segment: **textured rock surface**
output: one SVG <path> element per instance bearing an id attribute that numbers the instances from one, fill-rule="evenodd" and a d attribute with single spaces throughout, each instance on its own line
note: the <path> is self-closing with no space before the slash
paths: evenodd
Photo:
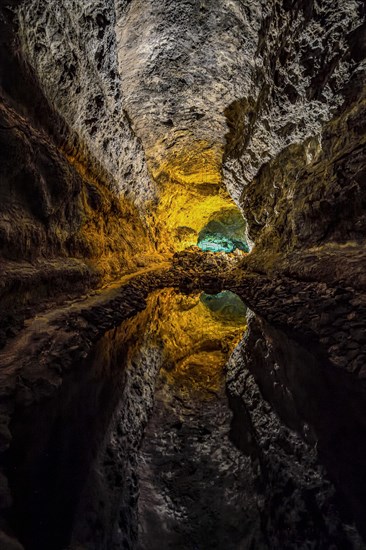
<path id="1" fill-rule="evenodd" d="M 365 199 L 365 3 L 361 0 L 269 0 L 95 1 L 6 0 L 0 8 L 0 138 L 1 142 L 0 219 L 0 345 L 10 338 L 0 357 L 2 383 L 0 449 L 6 453 L 0 493 L 4 516 L 0 545 L 18 549 L 17 537 L 35 548 L 72 544 L 72 548 L 134 548 L 138 537 L 137 469 L 143 480 L 140 505 L 141 548 L 149 548 L 151 532 L 173 546 L 205 547 L 209 535 L 219 547 L 320 548 L 364 548 L 352 523 L 365 535 L 364 435 L 366 358 Z M 184 324 L 191 297 L 180 324 L 173 307 L 156 347 L 145 346 L 144 321 L 114 331 L 117 324 L 144 308 L 148 291 L 169 286 L 192 292 L 203 289 L 211 293 L 227 288 L 237 292 L 260 318 L 252 319 L 245 341 L 227 366 L 227 397 L 222 387 L 208 404 L 195 399 L 178 384 L 171 393 L 171 368 L 160 373 L 156 405 L 140 457 L 138 453 L 152 400 L 164 336 L 171 364 L 182 360 L 176 338 L 181 327 L 193 352 L 200 343 L 196 324 Z M 254 249 L 248 256 L 203 255 L 196 248 L 174 255 L 171 269 L 144 270 L 134 282 L 123 281 L 91 297 L 79 294 L 107 279 L 149 263 L 156 249 L 166 253 L 194 245 L 202 228 L 234 205 L 233 198 L 244 212 Z M 235 509 L 209 506 L 224 492 Z M 207 487 L 200 516 L 198 497 L 190 482 Z M 219 340 L 211 335 L 204 338 L 206 360 Z M 183 481 L 176 475 L 177 457 L 185 460 Z M 47 527 L 40 534 L 37 514 L 47 517 Z M 232 538 L 216 527 L 218 522 L 230 525 Z M 200 377 L 191 377 L 190 391 L 201 382 Z M 75 476 L 64 476 L 63 459 Z M 128 365 L 127 370 L 109 369 L 109 365 Z M 59 522 L 58 505 L 67 511 Z M 169 462 L 160 461 L 157 449 Z"/>
<path id="2" fill-rule="evenodd" d="M 261 25 L 256 55 L 257 63 L 253 76 L 257 94 L 245 95 L 227 109 L 230 130 L 224 172 L 228 176 L 229 187 L 242 195 L 240 200 L 249 224 L 250 235 L 259 247 L 265 248 L 267 254 L 299 247 L 304 248 L 330 241 L 341 243 L 351 241 L 362 242 L 365 237 L 363 167 L 365 160 L 365 13 L 364 3 L 356 1 L 325 2 L 271 3 Z"/>
<path id="3" fill-rule="evenodd" d="M 151 320 L 151 310 L 149 309 L 104 336 L 91 355 L 95 357 L 95 363 L 99 371 L 101 363 L 106 362 L 108 369 L 115 368 L 119 374 L 118 393 L 118 403 L 114 410 L 113 417 L 107 430 L 104 444 L 91 467 L 76 514 L 72 532 L 70 548 L 86 547 L 104 550 L 135 547 L 137 538 L 137 503 L 139 492 L 138 479 L 139 449 L 149 415 L 152 409 L 157 375 L 162 362 L 163 351 L 154 340 L 154 318 Z M 99 352 L 100 346 L 108 345 L 109 353 Z"/>
<path id="4" fill-rule="evenodd" d="M 361 0 L 342 2 L 244 2 L 240 1 L 160 3 L 128 2 L 87 3 L 82 6 L 70 0 L 59 4 L 35 0 L 27 5 L 17 2 L 17 47 L 22 59 L 29 63 L 48 102 L 64 123 L 61 130 L 53 115 L 52 131 L 63 135 L 57 144 L 71 164 L 91 168 L 94 175 L 105 175 L 112 192 L 127 195 L 142 212 L 155 199 L 159 198 L 161 205 L 153 219 L 154 237 L 163 251 L 172 239 L 191 244 L 217 207 L 217 202 L 209 200 L 199 214 L 202 222 L 190 222 L 195 204 L 217 196 L 222 178 L 230 193 L 243 206 L 251 237 L 257 244 L 254 256 L 261 265 L 273 265 L 275 253 L 332 242 L 363 241 L 365 232 L 363 187 L 364 137 L 364 43 L 365 9 Z M 72 198 L 69 208 L 67 236 L 79 226 L 77 220 L 85 216 Z M 147 172 L 142 146 L 146 153 L 150 170 L 160 184 L 153 183 Z M 5 90 L 10 96 L 16 87 L 9 78 Z M 36 108 L 27 106 L 39 122 L 40 100 Z M 49 192 L 46 184 L 40 204 L 46 203 Z M 92 204 L 99 194 L 95 188 L 89 191 Z M 66 178 L 71 194 L 76 186 Z M 15 98 L 15 107 L 19 110 L 19 90 Z M 111 209 L 104 209 L 102 219 L 111 214 Z M 38 230 L 38 241 L 44 242 L 44 235 Z M 192 209 L 178 199 L 183 196 Z M 224 203 L 230 199 L 220 191 Z M 30 241 L 27 230 L 22 240 Z M 220 167 L 224 154 L 223 175 Z"/>
<path id="5" fill-rule="evenodd" d="M 114 0 L 80 3 L 71 0 L 60 3 L 36 0 L 20 6 L 18 35 L 22 54 L 34 69 L 43 91 L 52 105 L 61 115 L 77 136 L 77 150 L 74 151 L 73 143 L 64 143 L 66 154 L 77 157 L 83 154 L 83 144 L 110 175 L 114 189 L 131 198 L 140 209 L 154 198 L 154 185 L 147 172 L 142 147 L 132 131 L 126 111 L 126 103 L 121 90 L 121 77 L 118 67 L 115 27 L 116 21 L 115 4 Z M 127 2 L 121 2 L 119 8 L 122 18 Z"/>
<path id="6" fill-rule="evenodd" d="M 170 177 L 174 180 L 195 180 L 191 177 L 196 175 L 196 183 L 207 182 L 217 183 L 220 179 L 221 161 L 227 129 L 224 110 L 233 100 L 239 98 L 244 86 L 249 91 L 251 83 L 250 73 L 257 42 L 261 19 L 260 4 L 250 10 L 243 2 L 225 0 L 204 2 L 187 0 L 177 3 L 165 0 L 157 5 L 152 1 L 146 2 L 138 0 L 132 2 L 126 17 L 117 22 L 117 36 L 122 84 L 128 110 L 136 132 L 141 138 L 154 174 L 158 178 Z"/>
<path id="7" fill-rule="evenodd" d="M 1 197 L 0 229 L 1 294 L 2 306 L 7 307 L 6 299 L 19 308 L 59 295 L 75 294 L 106 279 L 145 263 L 154 251 L 149 228 L 141 216 L 144 205 L 153 199 L 154 186 L 148 175 L 141 146 L 131 130 L 122 106 L 113 52 L 113 24 L 106 27 L 107 17 L 113 18 L 113 9 L 94 4 L 86 6 L 84 15 L 77 12 L 81 5 L 40 2 L 24 5 L 15 1 L 12 8 L 2 7 L 0 17 L 2 44 L 0 65 L 1 81 L 0 137 L 2 170 L 0 191 Z M 144 257 L 137 255 L 136 242 L 140 244 Z"/>
<path id="8" fill-rule="evenodd" d="M 161 352 L 155 345 L 144 345 L 146 327 L 146 314 L 135 318 L 131 324 L 126 323 L 117 330 L 110 331 L 97 342 L 86 359 L 74 364 L 72 370 L 64 376 L 61 384 L 54 388 L 45 408 L 36 404 L 15 414 L 10 427 L 14 440 L 4 458 L 14 504 L 7 516 L 11 527 L 28 549 L 65 548 L 118 548 L 136 538 L 127 527 L 132 526 L 133 500 L 137 495 L 132 481 L 136 468 L 136 450 L 142 435 L 147 413 L 151 407 L 156 374 Z M 136 330 L 140 330 L 141 338 L 136 343 Z"/>
<path id="9" fill-rule="evenodd" d="M 116 480 L 126 469 L 127 453 L 133 454 L 133 449 L 126 448 L 125 440 L 113 443 L 114 433 L 121 416 L 127 424 L 133 419 L 136 425 L 127 435 L 128 442 L 139 441 L 142 429 L 139 423 L 138 409 L 148 405 L 148 399 L 139 404 L 134 388 L 129 389 L 135 377 L 144 395 L 148 396 L 148 379 L 141 374 L 144 369 L 143 350 L 139 350 L 136 341 L 136 330 L 143 337 L 145 330 L 144 318 L 135 320 L 130 328 L 123 327 L 118 331 L 113 330 L 121 321 L 135 315 L 145 307 L 149 276 L 149 272 L 129 283 L 52 311 L 34 320 L 23 333 L 6 347 L 1 357 L 2 390 L 1 395 L 1 463 L 2 467 L 1 506 L 9 531 L 16 532 L 27 548 L 65 548 L 70 541 L 73 529 L 76 542 L 95 544 L 94 548 L 110 548 L 121 503 L 127 495 Z M 102 453 L 108 443 L 114 448 L 112 466 Z M 154 350 L 149 347 L 149 365 L 153 365 Z M 154 285 L 157 278 L 150 275 L 150 284 Z M 105 511 L 101 513 L 100 502 L 105 502 Z M 98 534 L 90 535 L 90 529 L 97 529 Z M 102 461 L 100 468 L 96 462 L 97 456 Z M 35 433 L 34 426 L 43 428 Z M 103 333 L 112 329 L 102 340 Z M 125 369 L 130 369 L 131 373 L 126 376 Z M 141 361 L 135 358 L 137 353 Z"/>

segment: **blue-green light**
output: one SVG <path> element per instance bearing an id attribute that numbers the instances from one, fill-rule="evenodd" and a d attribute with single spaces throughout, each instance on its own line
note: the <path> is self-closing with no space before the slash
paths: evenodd
<path id="1" fill-rule="evenodd" d="M 214 252 L 224 252 L 228 253 L 232 252 L 235 248 L 232 241 L 227 239 L 222 238 L 220 235 L 206 235 L 203 239 L 198 241 L 198 246 L 205 252 L 209 251 Z"/>
<path id="2" fill-rule="evenodd" d="M 223 321 L 237 322 L 242 323 L 246 318 L 247 312 L 247 308 L 239 296 L 231 291 L 225 290 L 217 294 L 213 295 L 202 293 L 200 297 L 201 302 L 210 310 L 213 315 Z"/>
<path id="3" fill-rule="evenodd" d="M 241 250 L 245 252 L 249 252 L 249 248 L 245 238 L 245 221 L 239 211 L 234 209 L 225 209 L 215 214 L 215 217 L 209 221 L 199 234 L 198 239 L 197 246 L 206 252 L 222 252 L 229 253 L 237 249 Z"/>

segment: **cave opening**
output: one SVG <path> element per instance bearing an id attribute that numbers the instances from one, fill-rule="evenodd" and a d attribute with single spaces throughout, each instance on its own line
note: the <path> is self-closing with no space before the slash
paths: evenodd
<path id="1" fill-rule="evenodd" d="M 248 253 L 249 249 L 246 236 L 246 223 L 240 211 L 234 208 L 227 208 L 212 214 L 207 224 L 201 230 L 198 235 L 197 245 L 202 251 L 221 252 L 230 253 L 237 250 Z"/>

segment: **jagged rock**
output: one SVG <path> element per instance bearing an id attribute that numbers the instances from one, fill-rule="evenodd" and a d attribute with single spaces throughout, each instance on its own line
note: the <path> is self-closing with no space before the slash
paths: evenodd
<path id="1" fill-rule="evenodd" d="M 365 94 L 365 4 L 363 0 L 196 0 L 105 0 L 89 1 L 4 0 L 0 8 L 0 307 L 1 449 L 3 453 L 0 499 L 5 511 L 1 522 L 0 545 L 38 550 L 131 548 L 140 547 L 205 548 L 364 548 L 365 493 L 364 475 L 366 335 Z M 216 312 L 209 310 L 203 324 L 211 329 L 201 341 L 197 317 L 181 332 L 174 304 L 177 288 L 185 294 L 178 298 L 182 316 L 204 303 L 198 292 L 235 291 L 254 313 L 246 336 L 226 366 L 226 390 L 206 368 L 229 354 L 234 336 L 239 342 L 238 326 L 230 338 L 218 329 Z M 217 230 L 229 212 L 236 220 L 251 253 L 205 254 L 195 246 L 208 226 Z M 203 371 L 187 370 L 190 387 L 185 386 L 177 364 L 190 360 Z M 209 404 L 196 398 L 204 379 Z M 204 500 L 194 492 L 203 475 Z M 140 503 L 137 472 L 143 481 Z M 149 294 L 155 308 L 145 309 Z M 197 361 L 198 350 L 208 362 Z M 152 409 L 157 380 L 156 409 Z"/>

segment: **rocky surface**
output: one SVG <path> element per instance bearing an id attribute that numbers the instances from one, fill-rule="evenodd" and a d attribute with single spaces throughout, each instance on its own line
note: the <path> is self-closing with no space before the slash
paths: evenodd
<path id="1" fill-rule="evenodd" d="M 236 354 L 229 369 L 236 380 L 233 388 L 229 385 L 229 403 L 233 410 L 236 434 L 232 438 L 242 452 L 254 453 L 253 449 L 242 448 L 242 430 L 248 430 L 248 416 L 242 412 L 236 417 L 237 397 L 248 401 L 245 373 L 252 372 L 255 396 L 260 390 L 273 407 L 267 429 L 268 433 L 283 432 L 283 445 L 293 448 L 290 454 L 311 456 L 310 462 L 300 460 L 298 473 L 287 472 L 278 484 L 261 478 L 266 488 L 261 492 L 253 491 L 251 496 L 262 511 L 266 528 L 257 530 L 257 515 L 248 520 L 254 531 L 248 538 L 265 537 L 274 548 L 279 544 L 275 532 L 281 522 L 289 522 L 291 505 L 280 509 L 274 519 L 271 504 L 273 494 L 283 495 L 287 481 L 298 496 L 287 496 L 289 504 L 294 497 L 300 517 L 307 514 L 309 488 L 305 472 L 312 471 L 313 495 L 322 500 L 326 509 L 311 506 L 313 518 L 294 526 L 288 541 L 302 536 L 325 541 L 331 532 L 314 524 L 316 517 L 324 515 L 344 541 L 358 539 L 355 533 L 349 538 L 343 526 L 345 519 L 331 513 L 334 489 L 324 481 L 324 474 L 318 472 L 317 451 L 338 490 L 342 492 L 361 531 L 364 506 L 361 481 L 362 446 L 358 445 L 359 452 L 354 452 L 355 442 L 363 431 L 365 328 L 362 320 L 363 294 L 350 287 L 346 289 L 328 284 L 282 277 L 271 277 L 251 271 L 238 273 L 238 265 L 251 256 L 204 253 L 195 248 L 175 255 L 171 267 L 145 271 L 92 296 L 47 311 L 28 321 L 24 330 L 11 339 L 1 354 L 3 449 L 7 450 L 12 436 L 8 426 L 16 411 L 27 410 L 62 392 L 77 363 L 86 361 L 95 344 L 105 332 L 144 307 L 147 293 L 157 287 L 177 287 L 188 293 L 203 289 L 212 294 L 229 287 L 239 294 L 252 309 L 267 321 L 263 328 L 252 321 L 244 346 L 245 362 Z M 98 465 L 95 471 L 106 471 L 96 484 L 93 469 L 90 482 L 103 502 L 110 498 L 116 505 L 107 508 L 100 529 L 94 521 L 102 513 L 96 503 L 96 493 L 85 493 L 85 511 L 80 516 L 85 518 L 75 530 L 75 541 L 87 540 L 93 530 L 100 531 L 100 544 L 112 544 L 112 525 L 118 525 L 117 514 L 122 513 L 119 541 L 124 537 L 133 546 L 137 536 L 136 491 L 130 486 L 133 470 L 141 463 L 136 454 L 152 400 L 151 394 L 159 363 L 154 363 L 155 352 L 151 352 L 141 344 L 139 359 L 134 362 L 132 371 L 137 373 L 133 387 L 141 387 L 110 411 L 108 434 L 119 433 L 105 440 L 105 445 L 112 445 L 113 457 L 109 460 L 99 449 L 103 442 L 98 439 Z M 223 415 L 223 431 L 227 430 L 230 414 L 223 394 L 206 416 L 205 407 L 193 396 L 193 411 L 183 412 L 189 421 L 186 431 L 177 433 L 170 415 L 182 405 L 178 397 L 165 398 L 170 390 L 162 377 L 157 396 L 157 410 L 150 434 L 152 447 L 146 451 L 153 462 L 158 454 L 155 438 L 161 429 L 178 437 L 177 444 L 186 449 L 187 441 L 195 440 L 195 425 L 210 424 L 210 417 Z M 126 354 L 126 343 L 112 334 L 107 338 L 108 350 L 101 348 L 105 358 Z M 118 425 L 132 407 L 130 421 L 138 426 L 122 440 Z M 188 333 L 188 327 L 178 317 L 164 337 L 166 342 L 174 342 L 180 326 Z M 255 476 L 256 466 L 244 460 L 242 475 L 248 480 Z M 142 419 L 137 411 L 140 392 L 149 392 Z M 341 449 L 332 435 L 343 431 L 349 433 Z M 130 334 L 143 335 L 148 328 L 131 324 Z M 12 510 L 10 496 L 5 484 L 3 494 L 4 507 Z M 276 466 L 270 462 L 269 470 L 287 469 L 292 458 Z M 113 480 L 122 475 L 126 481 L 118 481 L 120 492 L 112 490 Z M 159 533 L 172 545 L 176 539 L 165 532 Z M 210 446 L 222 440 L 223 434 L 219 431 L 213 442 L 209 436 Z M 276 415 L 299 436 L 295 436 L 272 415 Z M 331 406 L 326 415 L 322 403 L 329 400 L 331 395 Z M 145 363 L 153 366 L 142 378 L 141 372 Z M 151 519 L 142 519 L 149 537 Z M 175 353 L 168 362 L 173 365 L 180 358 Z M 198 536 L 192 523 L 192 545 Z M 162 319 L 162 310 L 157 307 L 154 317 Z M 126 503 L 131 491 L 134 504 L 129 507 Z M 299 486 L 288 480 L 287 475 L 295 477 Z M 163 419 L 168 413 L 169 419 L 165 429 Z M 300 435 L 310 447 L 302 447 Z M 138 350 L 139 339 L 130 348 Z M 262 405 L 256 417 L 261 415 L 266 407 Z M 260 442 L 258 453 L 267 443 Z M 304 346 L 313 353 L 309 358 Z M 146 494 L 147 503 L 154 496 Z M 147 471 L 140 474 L 146 480 Z M 213 344 L 212 336 L 205 339 Z M 313 448 L 316 441 L 317 453 Z"/>
<path id="2" fill-rule="evenodd" d="M 118 244 L 126 245 L 113 217 L 116 207 L 118 219 L 127 208 L 135 237 L 149 249 L 149 235 L 161 250 L 172 249 L 172 240 L 191 243 L 213 214 L 231 203 L 219 185 L 223 182 L 246 215 L 251 239 L 256 241 L 253 259 L 262 269 L 277 268 L 284 252 L 332 243 L 336 246 L 360 246 L 364 238 L 362 167 L 364 160 L 364 44 L 365 10 L 361 0 L 342 2 L 243 2 L 237 1 L 164 3 L 129 2 L 85 3 L 82 8 L 71 0 L 58 4 L 36 0 L 30 3 L 14 2 L 2 14 L 7 55 L 3 60 L 3 94 L 8 104 L 32 126 L 47 130 L 64 158 L 53 160 L 48 172 L 40 160 L 32 169 L 38 191 L 36 220 L 31 197 L 23 198 L 23 207 L 16 206 L 17 225 L 23 234 L 13 234 L 8 221 L 14 210 L 13 197 L 4 215 L 5 250 L 14 236 L 22 244 L 9 257 L 46 255 L 59 254 L 91 258 L 108 257 L 98 266 L 111 273 L 131 262 L 129 247 L 117 254 Z M 56 188 L 48 189 L 49 170 L 64 181 Z M 150 208 L 141 236 L 137 237 L 138 217 Z M 39 157 L 23 145 L 13 145 L 21 156 Z M 68 172 L 73 169 L 90 176 L 85 185 Z M 115 197 L 122 195 L 137 207 L 138 212 L 124 202 L 117 208 Z M 24 84 L 35 92 L 36 103 L 23 93 Z M 321 252 L 315 255 L 322 278 Z M 160 203 L 150 219 L 152 202 Z M 149 177 L 143 154 L 156 181 Z M 196 202 L 206 205 L 195 215 Z M 46 149 L 41 158 L 55 156 Z M 24 180 L 28 174 L 17 174 L 16 179 Z M 338 250 L 338 258 L 346 254 L 344 248 Z M 39 133 L 33 137 L 37 144 L 41 139 Z M 123 236 L 130 235 L 128 223 Z M 68 205 L 63 189 L 68 189 Z M 14 187 L 14 174 L 8 184 Z M 51 247 L 44 245 L 52 237 Z"/>
<path id="3" fill-rule="evenodd" d="M 179 284 L 179 275 L 150 271 L 124 284 L 41 316 L 29 325 L 27 332 L 10 343 L 2 355 L 2 375 L 4 382 L 1 398 L 2 408 L 2 468 L 9 481 L 9 489 L 5 478 L 1 496 L 9 532 L 15 531 L 28 548 L 63 548 L 71 541 L 71 548 L 90 547 L 97 548 L 134 547 L 137 536 L 137 466 L 139 462 L 138 450 L 153 398 L 156 376 L 164 355 L 165 365 L 174 365 L 174 347 L 168 347 L 171 318 L 165 319 L 174 303 L 167 301 L 163 310 L 158 294 L 144 312 L 135 314 L 146 305 L 144 298 L 159 280 L 163 287 L 169 283 Z M 193 329 L 194 346 L 186 342 L 186 353 L 199 352 L 200 346 L 212 348 L 208 335 L 201 344 L 200 333 Z M 216 338 L 216 345 L 227 353 L 229 346 L 226 338 Z M 101 336 L 105 331 L 131 316 L 131 320 Z M 60 511 L 65 505 L 69 511 L 58 521 Z M 35 435 L 33 427 L 41 425 L 43 429 Z M 73 424 L 69 433 L 65 418 Z M 24 359 L 24 349 L 28 349 L 28 357 Z M 64 449 L 59 456 L 55 449 Z"/>
<path id="4" fill-rule="evenodd" d="M 226 106 L 234 99 L 239 98 L 243 85 L 250 89 L 252 57 L 254 57 L 261 20 L 261 4 L 250 7 L 239 1 L 227 2 L 223 0 L 204 2 L 183 1 L 178 4 L 165 0 L 157 6 L 153 1 L 145 2 L 137 0 L 131 3 L 126 17 L 117 18 L 117 36 L 122 87 L 126 100 L 127 108 L 137 134 L 141 138 L 155 178 L 182 181 L 191 178 L 194 185 L 203 181 L 214 183 L 220 181 L 221 162 L 227 129 L 224 111 Z"/>
<path id="5" fill-rule="evenodd" d="M 337 278 L 338 272 L 331 269 L 337 260 L 337 252 L 333 255 L 331 251 L 324 258 L 324 271 L 327 275 L 322 282 L 318 282 L 319 267 L 309 254 L 308 258 L 300 257 L 299 262 L 308 261 L 308 272 L 303 271 L 303 279 L 298 278 L 297 265 L 288 265 L 286 276 L 278 273 L 272 276 L 253 270 L 251 255 L 239 253 L 229 254 L 202 253 L 196 247 L 173 256 L 172 273 L 176 274 L 171 283 L 189 291 L 199 288 L 214 292 L 227 288 L 237 293 L 251 309 L 274 327 L 284 330 L 301 344 L 311 344 L 324 361 L 362 379 L 365 374 L 366 327 L 364 321 L 366 302 L 363 272 L 361 268 L 363 256 L 359 249 L 355 250 L 356 257 L 353 264 L 359 267 L 354 269 L 352 281 L 349 276 L 345 279 Z M 352 254 L 344 261 L 349 267 Z M 344 266 L 338 266 L 339 273 L 344 274 Z"/>
<path id="6" fill-rule="evenodd" d="M 362 165 L 364 161 L 364 47 L 365 13 L 362 0 L 281 3 L 277 1 L 255 3 L 238 1 L 162 3 L 130 2 L 85 3 L 82 8 L 72 0 L 59 4 L 35 0 L 26 6 L 16 1 L 16 45 L 23 61 L 28 63 L 50 107 L 68 125 L 69 135 L 53 115 L 52 131 L 62 134 L 61 148 L 70 163 L 91 164 L 94 175 L 106 174 L 113 192 L 127 196 L 143 213 L 150 202 L 159 198 L 163 205 L 154 224 L 164 215 L 166 193 L 179 195 L 187 185 L 196 186 L 203 201 L 207 193 L 215 196 L 222 181 L 243 209 L 248 221 L 251 238 L 267 257 L 260 261 L 270 263 L 269 248 L 273 253 L 327 242 L 363 241 L 365 231 L 363 216 Z M 16 109 L 24 114 L 24 98 L 18 89 L 20 84 L 6 77 L 4 89 Z M 160 227 L 153 237 L 158 240 L 169 238 Z M 150 179 L 144 160 L 144 150 L 152 174 L 159 185 Z M 37 115 L 39 126 L 39 107 L 30 106 L 25 109 Z M 4 9 L 3 20 L 8 21 L 10 12 Z M 8 71 L 10 63 L 4 61 L 4 69 Z"/>
<path id="7" fill-rule="evenodd" d="M 5 0 L 0 9 L 0 159 L 3 168 L 0 183 L 0 307 L 1 448 L 3 456 L 0 498 L 2 510 L 0 545 L 18 550 L 23 539 L 27 548 L 135 548 L 159 547 L 160 539 L 171 546 L 240 548 L 364 548 L 356 529 L 365 537 L 364 439 L 366 346 L 365 233 L 365 5 L 362 0 L 216 1 L 85 1 Z M 232 289 L 254 312 L 246 338 L 227 365 L 225 396 L 222 377 L 214 398 L 196 398 L 200 375 L 191 376 L 188 390 L 171 379 L 171 367 L 182 359 L 176 337 L 183 328 L 187 339 L 194 328 L 167 316 L 164 333 L 156 333 L 156 319 L 149 325 L 143 311 L 149 291 L 167 287 L 179 288 L 187 294 Z M 204 226 L 235 206 L 233 199 L 245 215 L 252 252 L 248 255 L 203 254 L 195 248 L 173 255 L 172 264 L 148 269 L 150 262 L 195 243 Z M 172 343 L 169 366 L 159 374 L 155 408 L 139 455 L 161 361 L 163 339 Z M 116 284 L 90 295 L 90 290 L 116 277 Z M 221 339 L 205 337 L 205 354 Z M 120 278 L 122 274 L 144 268 L 133 280 Z M 196 487 L 207 490 L 200 506 Z M 145 338 L 145 331 L 157 336 L 153 346 Z M 137 471 L 143 481 L 138 505 Z M 46 528 L 37 528 L 46 517 Z"/>
<path id="8" fill-rule="evenodd" d="M 76 152 L 74 143 L 64 143 L 66 154 L 77 158 L 83 155 L 83 147 L 92 152 L 97 161 L 109 175 L 114 189 L 131 199 L 136 206 L 143 209 L 145 204 L 154 199 L 154 184 L 148 175 L 142 147 L 132 131 L 126 110 L 126 102 L 121 89 L 121 75 L 118 67 L 116 33 L 116 7 L 114 1 L 85 2 L 82 6 L 73 0 L 60 3 L 36 0 L 30 3 L 21 4 L 18 13 L 18 38 L 24 58 L 32 67 L 48 100 L 74 132 L 76 140 Z M 126 11 L 127 2 L 119 2 L 120 17 Z"/>
<path id="9" fill-rule="evenodd" d="M 227 111 L 230 126 L 224 168 L 230 187 L 242 195 L 240 201 L 249 225 L 250 235 L 258 247 L 266 250 L 262 263 L 270 263 L 270 252 L 280 254 L 296 248 L 307 248 L 330 241 L 339 244 L 354 241 L 360 245 L 365 237 L 363 170 L 365 159 L 364 129 L 365 113 L 365 6 L 361 1 L 344 2 L 307 2 L 271 3 L 261 25 L 256 55 L 258 62 L 253 75 L 257 94 L 244 95 L 240 102 L 233 102 Z M 343 251 L 339 251 L 339 258 L 343 257 Z"/>
<path id="10" fill-rule="evenodd" d="M 250 239 L 256 242 L 255 254 L 263 267 L 275 265 L 275 253 L 332 242 L 340 245 L 352 240 L 359 246 L 365 238 L 363 175 L 364 154 L 365 50 L 365 8 L 362 0 L 311 2 L 182 2 L 178 6 L 168 0 L 157 5 L 136 0 L 117 19 L 117 36 L 122 87 L 133 126 L 143 143 L 152 173 L 171 193 L 182 193 L 179 185 L 216 184 L 222 181 L 243 210 L 249 224 Z M 223 173 L 219 168 L 223 156 Z"/>
<path id="11" fill-rule="evenodd" d="M 7 314 L 17 316 L 19 310 L 43 301 L 74 295 L 146 263 L 155 251 L 149 228 L 141 216 L 144 204 L 152 200 L 154 186 L 148 175 L 141 146 L 131 130 L 121 102 L 118 85 L 118 74 L 111 76 L 116 67 L 111 56 L 113 45 L 113 26 L 103 33 L 107 19 L 102 6 L 90 5 L 84 15 L 89 34 L 81 36 L 77 26 L 63 32 L 79 5 L 58 5 L 47 2 L 23 5 L 20 1 L 1 6 L 0 18 L 2 47 L 0 63 L 0 132 L 2 169 L 0 191 L 1 200 L 0 221 L 1 306 L 8 309 Z M 97 49 L 101 40 L 105 58 L 98 61 Z M 140 243 L 143 258 L 136 249 L 136 242 Z M 2 314 L 1 325 L 7 323 Z"/>
<path id="12" fill-rule="evenodd" d="M 137 502 L 139 494 L 138 476 L 139 450 L 144 432 L 153 404 L 157 374 L 163 361 L 163 350 L 155 342 L 153 336 L 154 330 L 149 305 L 148 309 L 103 337 L 91 354 L 95 359 L 96 369 L 100 369 L 101 361 L 105 361 L 108 370 L 115 369 L 118 379 L 113 381 L 118 390 L 117 402 L 108 428 L 105 432 L 105 439 L 91 467 L 76 513 L 72 531 L 70 549 L 82 547 L 100 549 L 134 548 L 137 540 Z M 108 347 L 109 353 L 105 353 L 104 345 Z M 100 345 L 103 350 L 100 354 Z"/>

